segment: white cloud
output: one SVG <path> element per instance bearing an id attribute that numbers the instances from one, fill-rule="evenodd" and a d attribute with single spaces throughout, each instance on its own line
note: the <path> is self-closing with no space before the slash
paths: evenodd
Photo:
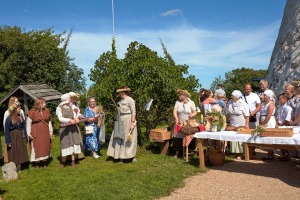
<path id="1" fill-rule="evenodd" d="M 168 16 L 181 14 L 183 12 L 179 9 L 172 9 L 174 10 L 170 10 L 160 14 L 162 16 Z"/>
<path id="2" fill-rule="evenodd" d="M 199 79 L 203 86 L 208 88 L 215 77 L 224 75 L 224 73 L 239 67 L 252 67 L 256 69 L 267 69 L 271 55 L 279 29 L 280 22 L 279 21 L 266 27 L 248 30 L 224 31 L 215 31 L 205 30 L 189 27 L 182 27 L 172 30 L 148 31 L 124 33 L 120 33 L 116 35 L 116 45 L 119 58 L 123 58 L 129 44 L 134 41 L 140 42 L 163 56 L 159 39 L 161 39 L 177 64 L 186 64 L 190 66 L 189 71 Z M 111 50 L 111 44 L 112 36 L 108 34 L 81 33 L 73 32 L 69 47 L 70 56 L 75 58 L 75 64 L 84 69 L 86 77 L 95 62 L 103 52 Z"/>

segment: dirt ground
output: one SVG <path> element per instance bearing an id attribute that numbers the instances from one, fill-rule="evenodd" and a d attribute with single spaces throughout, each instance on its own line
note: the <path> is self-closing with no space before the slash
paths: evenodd
<path id="1" fill-rule="evenodd" d="M 300 163 L 299 159 L 292 159 L 289 161 L 280 161 L 277 159 L 270 161 L 262 161 L 260 158 L 267 154 L 262 150 L 256 149 L 257 154 L 254 156 L 254 160 L 249 161 L 239 160 L 234 160 L 234 162 L 228 162 L 221 166 L 212 167 L 208 172 L 187 178 L 185 181 L 185 187 L 174 190 L 168 197 L 159 198 L 162 200 L 171 200 L 214 199 L 260 199 L 258 200 L 269 199 L 275 200 L 280 199 L 284 200 L 291 199 L 300 199 L 300 167 L 297 167 Z"/>

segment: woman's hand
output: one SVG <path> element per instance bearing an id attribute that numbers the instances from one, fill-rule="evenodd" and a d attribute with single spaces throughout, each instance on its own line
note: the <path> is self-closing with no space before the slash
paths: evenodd
<path id="1" fill-rule="evenodd" d="M 175 121 L 175 125 L 178 124 L 179 124 L 179 120 L 177 119 L 175 119 L 174 123 Z"/>
<path id="2" fill-rule="evenodd" d="M 69 121 L 73 124 L 75 124 L 76 123 L 74 119 L 72 119 Z"/>
<path id="3" fill-rule="evenodd" d="M 133 121 L 130 126 L 130 129 L 133 130 L 135 125 L 135 123 Z"/>
<path id="4" fill-rule="evenodd" d="M 93 118 L 88 118 L 88 122 L 96 122 L 94 121 L 98 118 L 91 117 Z"/>

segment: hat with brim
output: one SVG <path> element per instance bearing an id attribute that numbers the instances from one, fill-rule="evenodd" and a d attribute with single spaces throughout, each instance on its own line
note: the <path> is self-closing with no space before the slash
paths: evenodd
<path id="1" fill-rule="evenodd" d="M 127 92 L 131 91 L 131 89 L 127 87 L 125 88 L 120 88 L 116 90 L 117 93 L 122 92 Z"/>
<path id="2" fill-rule="evenodd" d="M 191 96 L 189 92 L 187 90 L 177 89 L 177 94 L 179 95 L 183 95 L 189 97 Z"/>
<path id="3" fill-rule="evenodd" d="M 81 95 L 80 94 L 73 92 L 69 92 L 70 97 L 73 98 L 77 98 Z"/>

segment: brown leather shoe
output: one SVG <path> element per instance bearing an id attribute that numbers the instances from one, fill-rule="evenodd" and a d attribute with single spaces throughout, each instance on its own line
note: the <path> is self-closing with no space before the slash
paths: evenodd
<path id="1" fill-rule="evenodd" d="M 66 163 L 64 162 L 62 162 L 60 166 L 60 168 L 65 168 L 66 167 Z"/>

